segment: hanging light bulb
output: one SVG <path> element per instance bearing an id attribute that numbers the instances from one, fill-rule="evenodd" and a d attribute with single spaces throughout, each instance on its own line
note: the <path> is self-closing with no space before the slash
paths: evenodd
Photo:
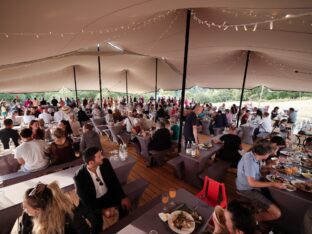
<path id="1" fill-rule="evenodd" d="M 253 31 L 256 31 L 257 27 L 257 22 L 254 26 Z"/>
<path id="2" fill-rule="evenodd" d="M 64 36 L 64 34 L 62 32 L 61 35 L 62 39 Z"/>
<path id="3" fill-rule="evenodd" d="M 235 30 L 238 31 L 238 27 L 239 26 L 235 25 Z"/>
<path id="4" fill-rule="evenodd" d="M 9 38 L 9 35 L 7 34 L 4 35 L 6 36 L 4 37 Z"/>
<path id="5" fill-rule="evenodd" d="M 37 34 L 36 33 L 36 38 L 39 39 L 39 35 Z"/>
<path id="6" fill-rule="evenodd" d="M 270 21 L 270 30 L 273 30 L 273 21 Z"/>
<path id="7" fill-rule="evenodd" d="M 224 31 L 228 29 L 229 26 L 225 26 L 224 29 Z"/>
<path id="8" fill-rule="evenodd" d="M 247 31 L 248 30 L 246 25 L 243 25 L 245 31 Z"/>

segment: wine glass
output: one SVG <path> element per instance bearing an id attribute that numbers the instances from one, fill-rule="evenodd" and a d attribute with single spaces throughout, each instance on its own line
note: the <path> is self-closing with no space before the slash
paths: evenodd
<path id="1" fill-rule="evenodd" d="M 169 196 L 171 199 L 170 205 L 173 206 L 175 206 L 175 204 L 174 200 L 176 196 L 176 189 L 174 188 L 170 188 L 169 191 Z"/>
<path id="2" fill-rule="evenodd" d="M 163 210 L 163 211 L 167 211 L 167 206 L 166 206 L 169 201 L 169 197 L 168 193 L 163 193 L 162 196 L 161 200 L 164 205 Z"/>

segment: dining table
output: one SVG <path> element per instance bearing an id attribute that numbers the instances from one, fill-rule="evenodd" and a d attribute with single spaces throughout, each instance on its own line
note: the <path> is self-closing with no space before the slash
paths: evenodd
<path id="1" fill-rule="evenodd" d="M 280 208 L 281 212 L 281 216 L 276 222 L 276 224 L 280 230 L 284 233 L 299 233 L 303 225 L 304 219 L 305 214 L 312 211 L 312 192 L 303 191 L 297 188 L 295 191 L 291 191 L 283 190 L 272 187 L 268 187 L 269 194 L 276 205 Z M 299 173 L 292 175 L 287 175 L 284 173 L 279 171 L 277 176 L 284 178 L 287 182 L 291 184 L 297 181 L 308 182 L 312 182 L 312 179 L 306 178 Z M 292 157 L 298 157 L 303 154 L 300 152 L 295 152 L 291 149 L 287 149 L 280 152 L 287 154 L 287 155 L 281 154 L 282 161 L 288 160 Z M 289 166 L 294 167 L 294 166 L 299 167 L 299 172 L 304 169 L 301 169 L 299 164 L 295 165 L 289 164 L 285 167 Z"/>
<path id="2" fill-rule="evenodd" d="M 199 149 L 199 155 L 194 157 L 189 154 L 187 154 L 185 149 L 182 149 L 179 155 L 182 157 L 184 165 L 184 180 L 188 183 L 200 189 L 202 185 L 202 181 L 201 181 L 198 176 L 206 167 L 207 161 L 216 153 L 222 148 L 222 144 L 217 144 L 212 141 L 211 146 L 210 148 L 205 148 Z"/>
<path id="3" fill-rule="evenodd" d="M 187 211 L 196 211 L 201 217 L 201 221 L 195 225 L 195 230 L 191 233 L 202 233 L 206 228 L 212 216 L 214 209 L 213 207 L 209 206 L 191 193 L 183 189 L 177 189 L 175 200 L 174 198 L 175 205 L 171 206 L 167 205 L 167 211 L 162 210 L 164 206 L 161 201 L 161 196 L 157 197 L 143 206 L 139 208 L 117 223 L 106 230 L 103 231 L 102 234 L 114 233 L 123 234 L 135 233 L 138 234 L 144 234 L 148 233 L 152 230 L 156 230 L 158 234 L 174 233 L 169 226 L 167 222 L 162 221 L 159 216 L 159 213 L 166 212 L 164 213 L 169 213 L 180 210 Z"/>
<path id="4" fill-rule="evenodd" d="M 76 172 L 80 166 L 76 166 L 70 168 L 39 177 L 22 182 L 12 185 L 0 188 L 0 233 L 8 233 L 12 227 L 15 220 L 21 213 L 21 204 L 23 200 L 24 193 L 27 189 L 32 187 L 39 182 L 46 183 L 50 183 L 53 181 L 58 181 L 60 188 L 65 192 L 74 189 L 74 182 L 73 178 Z M 136 162 L 131 156 L 124 160 L 116 159 L 111 157 L 109 159 L 116 174 L 121 184 L 126 184 L 128 176 Z M 7 232 L 3 231 L 5 226 L 7 227 Z"/>

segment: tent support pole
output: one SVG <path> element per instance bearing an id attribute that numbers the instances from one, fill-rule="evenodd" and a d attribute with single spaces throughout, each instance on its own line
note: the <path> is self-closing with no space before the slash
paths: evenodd
<path id="1" fill-rule="evenodd" d="M 157 87 L 158 73 L 158 58 L 156 58 L 156 64 L 155 79 L 155 103 L 157 100 Z"/>
<path id="2" fill-rule="evenodd" d="M 100 48 L 98 44 L 97 48 L 98 56 L 98 63 L 99 79 L 99 84 L 100 98 L 100 102 L 101 110 L 103 110 L 103 106 L 102 93 L 102 88 L 101 73 L 101 65 L 100 56 L 99 51 L 100 53 Z"/>
<path id="3" fill-rule="evenodd" d="M 128 70 L 125 70 L 126 76 L 126 92 L 127 104 L 129 104 L 128 88 Z"/>
<path id="4" fill-rule="evenodd" d="M 239 120 L 242 107 L 243 95 L 244 97 L 245 84 L 247 75 L 249 60 L 250 55 L 250 51 L 248 49 L 247 54 L 247 55 L 245 67 L 244 76 L 242 88 L 240 100 L 239 110 L 237 116 L 237 122 L 236 126 L 237 128 L 239 124 Z"/>
<path id="5" fill-rule="evenodd" d="M 78 106 L 78 97 L 77 88 L 76 75 L 76 71 L 75 66 L 74 64 L 73 69 L 74 80 L 75 88 L 76 102 L 77 108 Z"/>
<path id="6" fill-rule="evenodd" d="M 188 49 L 189 43 L 189 39 L 190 23 L 191 11 L 189 8 L 187 11 L 186 24 L 185 39 L 184 58 L 183 73 L 182 88 L 181 99 L 180 106 L 181 104 L 180 113 L 180 124 L 179 135 L 178 148 L 178 152 L 181 152 L 181 148 L 182 132 L 183 119 L 184 109 L 185 91 L 186 82 L 187 70 Z"/>

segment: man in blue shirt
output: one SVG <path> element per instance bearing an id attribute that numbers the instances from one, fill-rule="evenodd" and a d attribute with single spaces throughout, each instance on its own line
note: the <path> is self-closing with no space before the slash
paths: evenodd
<path id="1" fill-rule="evenodd" d="M 261 140 L 253 145 L 252 149 L 243 156 L 238 165 L 237 172 L 236 186 L 239 193 L 251 200 L 259 212 L 256 216 L 257 221 L 267 221 L 274 220 L 278 219 L 281 215 L 280 209 L 261 193 L 260 189 L 267 187 L 275 187 L 280 189 L 284 189 L 286 188 L 284 184 L 275 182 L 266 182 L 260 181 L 260 161 L 265 160 L 268 158 L 272 151 L 272 147 L 270 142 L 266 140 Z"/>

